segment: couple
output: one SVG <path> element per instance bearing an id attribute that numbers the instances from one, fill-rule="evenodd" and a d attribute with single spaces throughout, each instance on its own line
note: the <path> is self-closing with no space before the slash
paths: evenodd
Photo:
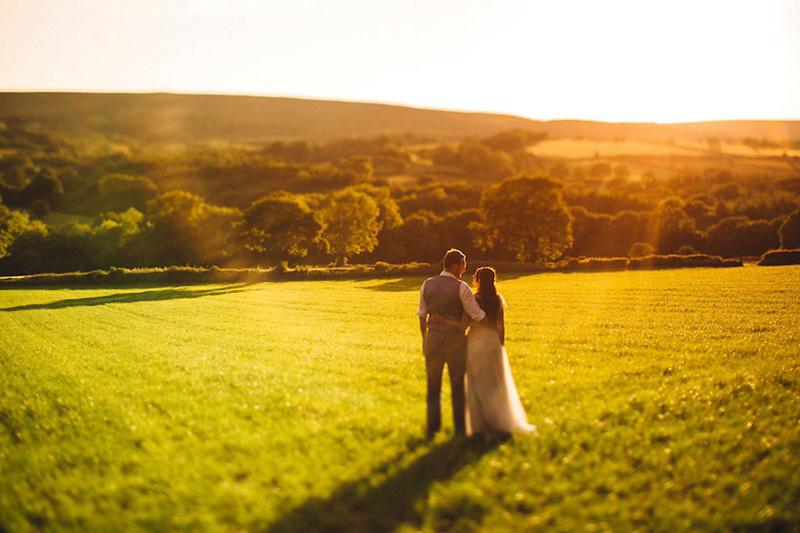
<path id="1" fill-rule="evenodd" d="M 427 437 L 432 438 L 441 426 L 440 392 L 444 367 L 447 363 L 450 378 L 455 434 L 492 433 L 536 433 L 536 428 L 528 423 L 513 380 L 504 344 L 504 313 L 505 301 L 495 288 L 495 271 L 488 267 L 481 267 L 476 271 L 474 279 L 477 291 L 474 295 L 467 284 L 459 279 L 466 270 L 466 256 L 460 251 L 452 248 L 444 255 L 444 269 L 440 275 L 426 279 L 421 288 L 418 314 L 426 364 L 427 386 Z M 469 325 L 469 333 L 465 336 L 464 332 Z"/>

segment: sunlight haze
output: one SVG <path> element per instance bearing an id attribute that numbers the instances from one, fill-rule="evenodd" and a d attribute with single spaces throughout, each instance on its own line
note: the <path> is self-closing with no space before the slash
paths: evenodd
<path id="1" fill-rule="evenodd" d="M 638 2 L 634 1 L 437 1 L 377 2 L 364 0 L 322 1 L 191 0 L 1 0 L 0 5 L 0 91 L 158 92 L 244 94 L 387 103 L 429 108 L 505 113 L 540 119 L 573 118 L 608 121 L 673 122 L 725 119 L 800 119 L 800 2 L 787 0 Z"/>

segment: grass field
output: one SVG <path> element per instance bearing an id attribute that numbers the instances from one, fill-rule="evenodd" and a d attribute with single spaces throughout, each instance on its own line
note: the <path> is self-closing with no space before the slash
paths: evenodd
<path id="1" fill-rule="evenodd" d="M 539 437 L 453 439 L 448 409 L 444 409 L 445 433 L 432 442 L 424 441 L 424 371 L 415 312 L 421 279 L 294 282 L 184 287 L 0 289 L 0 531 L 72 530 L 331 531 L 431 530 L 656 531 L 800 531 L 800 298 L 800 267 L 713 269 L 499 277 L 507 302 L 507 346 L 515 378 L 530 421 L 539 427 Z"/>

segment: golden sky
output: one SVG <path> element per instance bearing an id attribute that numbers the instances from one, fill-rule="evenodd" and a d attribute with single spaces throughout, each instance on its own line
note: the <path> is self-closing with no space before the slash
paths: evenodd
<path id="1" fill-rule="evenodd" d="M 225 93 L 391 103 L 418 107 L 507 113 L 538 119 L 576 118 L 596 120 L 677 122 L 722 119 L 800 119 L 800 0 L 335 0 L 0 0 L 0 91 L 91 91 Z"/>

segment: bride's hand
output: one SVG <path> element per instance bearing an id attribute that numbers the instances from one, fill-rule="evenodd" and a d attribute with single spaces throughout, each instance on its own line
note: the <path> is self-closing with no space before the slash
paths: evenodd
<path id="1" fill-rule="evenodd" d="M 430 316 L 430 321 L 438 323 L 442 323 L 443 321 L 443 316 L 437 313 L 431 313 Z"/>

